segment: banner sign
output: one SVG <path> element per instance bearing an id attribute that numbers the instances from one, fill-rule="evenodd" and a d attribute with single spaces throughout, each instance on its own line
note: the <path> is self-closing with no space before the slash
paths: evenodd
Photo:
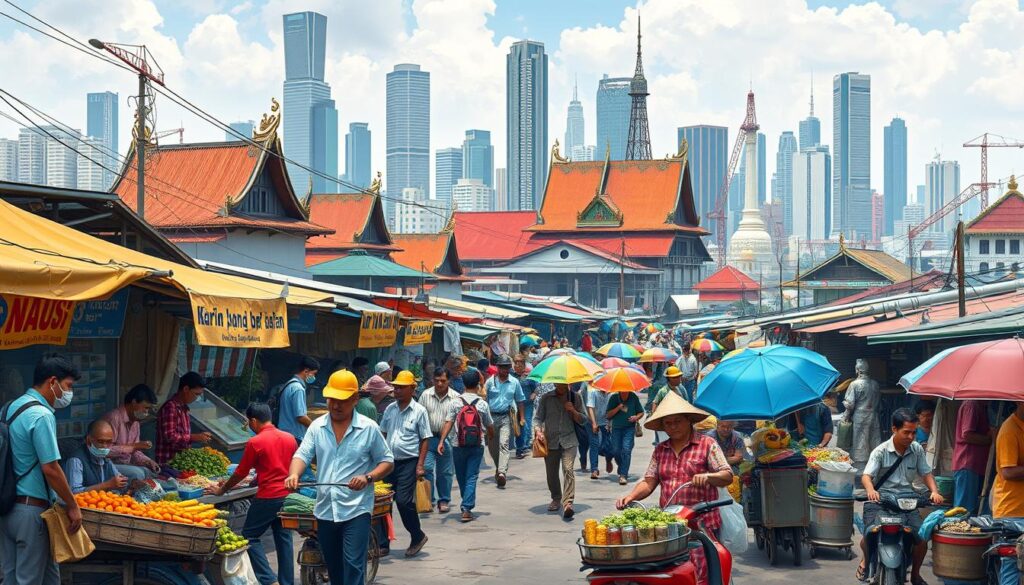
<path id="1" fill-rule="evenodd" d="M 400 315 L 396 313 L 371 311 L 363 311 L 361 321 L 358 344 L 359 348 L 391 347 L 395 343 L 399 326 Z"/>
<path id="2" fill-rule="evenodd" d="M 406 326 L 404 340 L 404 345 L 406 346 L 426 344 L 431 342 L 433 331 L 433 321 L 427 320 L 421 321 L 411 321 Z"/>
<path id="3" fill-rule="evenodd" d="M 283 298 L 267 299 L 243 299 L 205 295 L 189 292 L 196 335 L 199 345 L 221 347 L 281 348 L 289 346 L 287 305 Z"/>
<path id="4" fill-rule="evenodd" d="M 106 300 L 79 302 L 75 308 L 68 337 L 75 338 L 119 338 L 123 330 L 129 295 L 128 289 L 122 289 Z"/>
<path id="5" fill-rule="evenodd" d="M 65 345 L 76 303 L 72 301 L 55 300 L 15 295 L 3 294 L 0 298 L 0 350 L 14 349 L 36 344 Z"/>
<path id="6" fill-rule="evenodd" d="M 310 309 L 289 309 L 288 330 L 289 333 L 314 333 L 316 320 L 315 316 L 315 311 Z"/>

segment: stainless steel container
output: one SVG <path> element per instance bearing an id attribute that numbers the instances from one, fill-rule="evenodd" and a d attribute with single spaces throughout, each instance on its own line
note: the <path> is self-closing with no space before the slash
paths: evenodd
<path id="1" fill-rule="evenodd" d="M 813 495 L 809 497 L 810 523 L 808 529 L 809 540 L 823 545 L 842 546 L 850 546 L 853 533 L 854 503 L 853 498 L 829 498 L 821 496 Z"/>
<path id="2" fill-rule="evenodd" d="M 968 581 L 980 581 L 986 579 L 986 570 L 985 561 L 982 554 L 992 542 L 992 536 L 988 534 L 969 534 L 934 531 L 932 538 L 932 549 L 933 573 L 938 577 L 945 579 Z"/>

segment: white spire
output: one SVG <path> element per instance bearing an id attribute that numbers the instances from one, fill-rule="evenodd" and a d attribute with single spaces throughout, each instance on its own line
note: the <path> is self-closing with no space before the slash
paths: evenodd
<path id="1" fill-rule="evenodd" d="M 813 72 L 812 70 L 811 77 L 810 100 L 810 110 L 809 117 L 814 117 L 814 107 L 813 84 Z"/>

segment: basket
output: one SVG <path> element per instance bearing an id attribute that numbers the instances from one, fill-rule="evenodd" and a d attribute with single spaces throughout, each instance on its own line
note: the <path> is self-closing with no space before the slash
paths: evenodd
<path id="1" fill-rule="evenodd" d="M 665 540 L 648 543 L 616 545 L 593 545 L 585 544 L 583 538 L 579 538 L 577 542 L 583 563 L 590 565 L 611 567 L 641 563 L 654 563 L 672 560 L 687 554 L 690 533 L 690 529 L 685 529 L 678 537 Z"/>
<path id="2" fill-rule="evenodd" d="M 278 517 L 283 528 L 292 530 L 303 531 L 311 531 L 315 532 L 317 528 L 317 522 L 316 517 L 312 514 L 302 514 L 279 512 Z"/>
<path id="3" fill-rule="evenodd" d="M 189 525 L 89 509 L 81 509 L 83 520 L 82 525 L 89 537 L 95 542 L 117 545 L 135 549 L 173 553 L 204 557 L 212 555 L 216 549 L 217 528 Z"/>
<path id="4" fill-rule="evenodd" d="M 391 515 L 394 496 L 394 492 L 392 491 L 385 494 L 379 495 L 375 495 L 372 517 L 376 518 L 383 516 Z"/>

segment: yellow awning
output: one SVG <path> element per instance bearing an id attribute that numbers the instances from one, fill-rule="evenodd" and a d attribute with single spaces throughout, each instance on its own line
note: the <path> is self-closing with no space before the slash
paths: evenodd
<path id="1" fill-rule="evenodd" d="M 0 200 L 0 292 L 60 300 L 78 301 L 103 298 L 128 285 L 143 280 L 172 287 L 184 293 L 191 292 L 207 295 L 251 299 L 269 299 L 281 297 L 282 285 L 234 276 L 209 272 L 161 259 L 105 241 L 44 218 Z M 332 294 L 290 286 L 285 300 L 291 305 L 306 305 L 322 302 L 334 303 Z"/>
<path id="2" fill-rule="evenodd" d="M 429 308 L 442 311 L 446 310 L 463 311 L 473 314 L 479 314 L 486 317 L 498 320 L 507 319 L 518 319 L 526 317 L 528 313 L 473 302 L 462 300 L 456 300 L 432 296 L 429 299 Z"/>

